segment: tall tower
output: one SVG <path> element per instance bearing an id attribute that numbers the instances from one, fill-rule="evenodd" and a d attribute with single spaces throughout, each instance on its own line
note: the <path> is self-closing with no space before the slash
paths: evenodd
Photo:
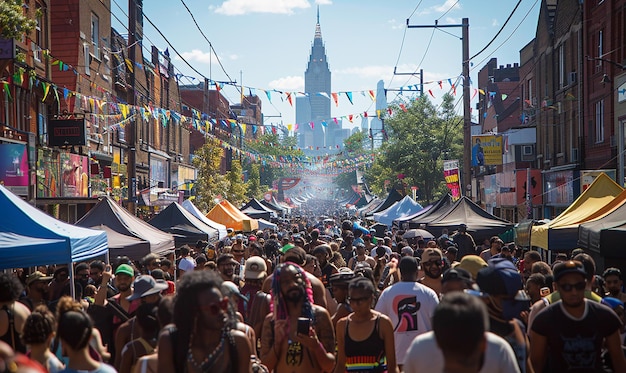
<path id="1" fill-rule="evenodd" d="M 331 116 L 330 110 L 331 106 L 330 100 L 331 88 L 331 74 L 326 56 L 325 47 L 322 38 L 319 16 L 319 7 L 318 5 L 317 16 L 317 20 L 313 44 L 305 73 L 305 96 L 296 98 L 296 120 L 299 125 L 299 145 L 303 150 L 312 148 L 314 151 L 325 152 L 324 148 L 327 144 L 331 144 L 334 133 L 332 126 L 336 125 L 330 120 Z M 324 128 L 322 122 L 326 122 L 328 128 Z M 321 92 L 326 93 L 327 97 L 319 94 Z"/>

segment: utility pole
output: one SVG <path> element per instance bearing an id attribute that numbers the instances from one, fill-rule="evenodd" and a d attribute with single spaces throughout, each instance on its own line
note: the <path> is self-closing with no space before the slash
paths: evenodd
<path id="1" fill-rule="evenodd" d="M 137 117 L 135 116 L 129 122 L 126 130 L 128 131 L 127 135 L 128 157 L 127 171 L 128 175 L 127 179 L 128 187 L 128 203 L 127 208 L 131 214 L 136 215 L 137 188 L 136 173 L 136 135 L 137 127 L 136 123 Z M 127 99 L 128 105 L 136 106 L 135 85 L 135 74 L 136 46 L 137 42 L 136 38 L 137 10 L 138 6 L 135 0 L 129 0 L 128 6 L 129 16 L 129 33 L 128 38 L 129 52 L 129 59 L 133 68 L 130 73 L 127 91 Z"/>
<path id="2" fill-rule="evenodd" d="M 461 185 L 462 193 L 464 188 L 466 192 L 471 190 L 471 125 L 470 100 L 469 55 L 469 18 L 462 18 L 462 24 L 440 25 L 435 20 L 435 25 L 409 25 L 409 21 L 407 18 L 407 28 L 443 28 L 462 27 L 462 66 L 463 88 L 463 99 L 464 115 L 463 136 L 464 140 L 463 165 Z"/>

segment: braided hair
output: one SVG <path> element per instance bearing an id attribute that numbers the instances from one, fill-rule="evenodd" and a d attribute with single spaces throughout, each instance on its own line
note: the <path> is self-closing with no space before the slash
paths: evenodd
<path id="1" fill-rule="evenodd" d="M 304 287 L 304 301 L 302 308 L 301 316 L 306 317 L 310 319 L 314 319 L 313 304 L 313 295 L 311 283 L 307 277 L 306 272 L 299 265 L 292 262 L 285 262 L 276 267 L 272 281 L 271 295 L 272 297 L 271 310 L 274 314 L 275 319 L 280 320 L 289 318 L 285 301 L 281 289 L 280 283 L 282 272 L 286 270 L 290 270 L 295 271 L 298 279 L 301 279 L 300 285 Z"/>
<path id="2" fill-rule="evenodd" d="M 45 305 L 38 305 L 27 318 L 24 325 L 21 337 L 24 344 L 29 345 L 41 344 L 46 343 L 48 337 L 56 331 L 56 318 L 48 309 Z"/>

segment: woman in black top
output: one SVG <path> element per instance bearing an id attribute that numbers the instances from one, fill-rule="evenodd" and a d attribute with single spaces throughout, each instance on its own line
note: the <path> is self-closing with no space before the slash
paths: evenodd
<path id="1" fill-rule="evenodd" d="M 372 309 L 375 290 L 373 283 L 365 278 L 357 278 L 350 283 L 348 300 L 353 310 L 351 314 L 338 321 L 336 335 L 338 352 L 335 373 L 346 372 L 355 372 L 359 373 L 372 372 L 399 372 L 396 361 L 393 329 L 393 325 L 388 317 Z"/>

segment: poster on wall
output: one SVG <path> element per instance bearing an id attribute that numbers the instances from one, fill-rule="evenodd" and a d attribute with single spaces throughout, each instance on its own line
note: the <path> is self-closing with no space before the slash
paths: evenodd
<path id="1" fill-rule="evenodd" d="M 475 167 L 477 166 L 502 165 L 502 136 L 492 135 L 482 135 L 478 136 L 472 136 L 471 165 Z"/>
<path id="2" fill-rule="evenodd" d="M 60 185 L 58 152 L 56 152 L 50 149 L 38 149 L 37 166 L 37 198 L 52 198 L 60 196 Z"/>
<path id="3" fill-rule="evenodd" d="M 61 188 L 63 197 L 88 197 L 89 182 L 88 171 L 89 173 L 87 157 L 69 153 L 63 153 L 60 155 L 61 175 Z"/>
<path id="4" fill-rule="evenodd" d="M 16 144 L 4 143 L 0 145 L 0 182 L 15 194 L 24 196 L 28 196 L 29 176 L 28 167 L 27 146 L 24 144 Z"/>

